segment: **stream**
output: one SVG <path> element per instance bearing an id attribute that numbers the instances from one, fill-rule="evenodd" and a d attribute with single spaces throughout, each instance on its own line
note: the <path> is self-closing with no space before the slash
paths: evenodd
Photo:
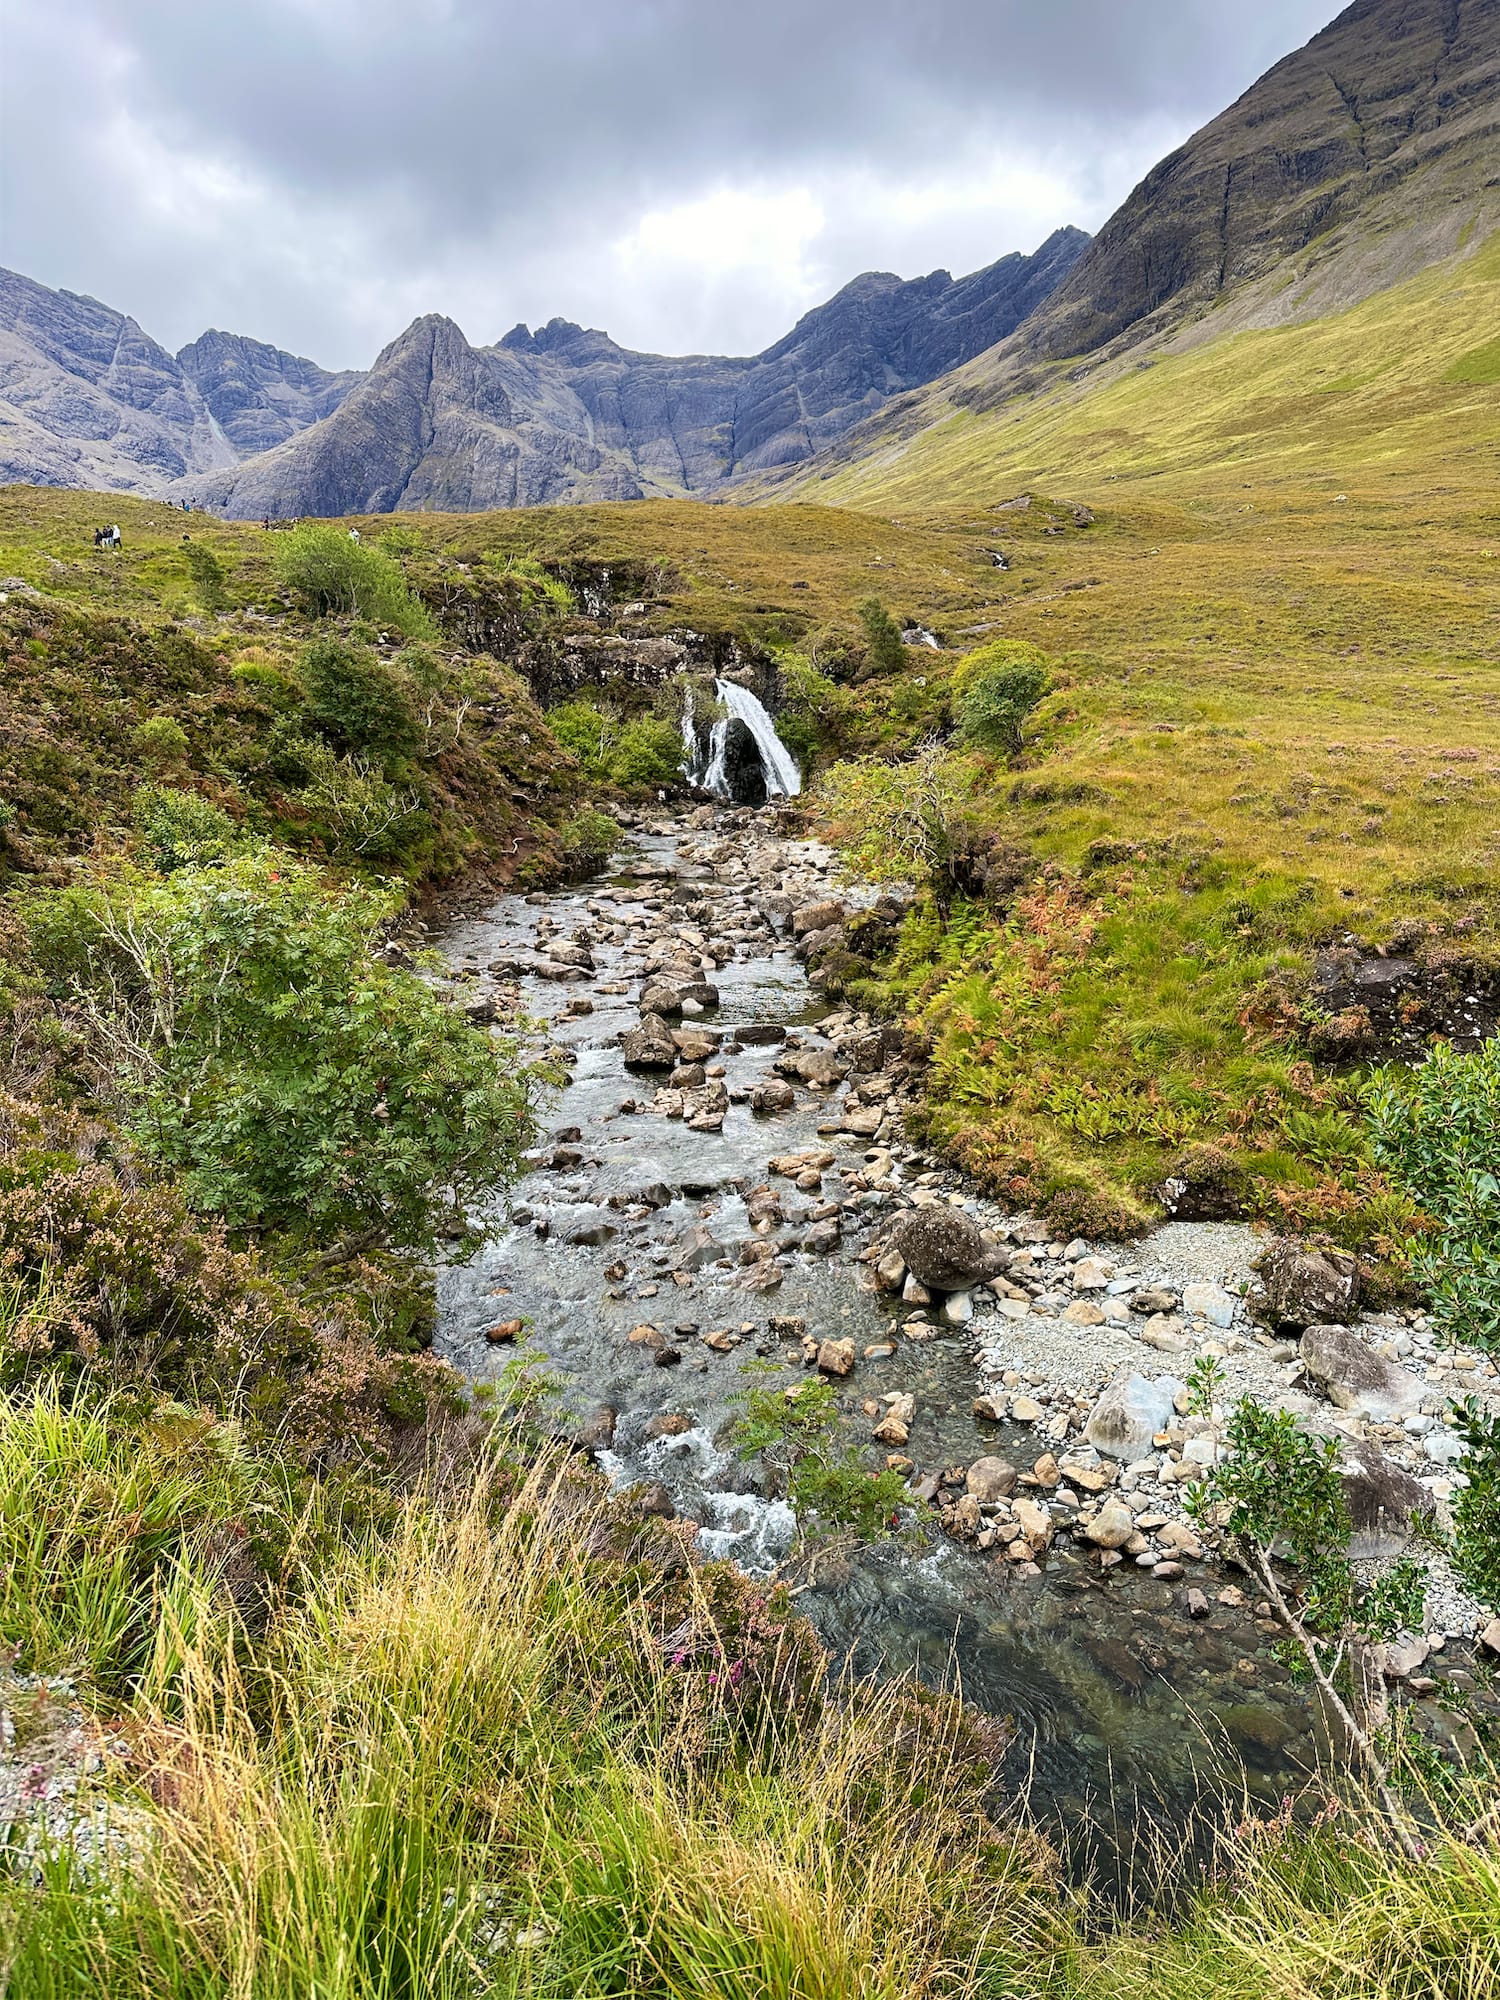
<path id="1" fill-rule="evenodd" d="M 605 876 L 546 894 L 510 895 L 452 923 L 438 940 L 470 1007 L 491 997 L 549 1025 L 542 1039 L 567 1057 L 570 1080 L 551 1107 L 548 1136 L 482 1252 L 441 1274 L 438 1350 L 476 1383 L 496 1378 L 516 1350 L 487 1336 L 498 1323 L 525 1321 L 531 1345 L 567 1381 L 574 1414 L 617 1484 L 648 1484 L 699 1526 L 702 1551 L 767 1574 L 790 1560 L 798 1601 L 835 1659 L 864 1674 L 919 1674 L 1017 1726 L 1002 1775 L 1102 1875 L 1124 1873 L 1149 1827 L 1180 1841 L 1210 1802 L 1271 1811 L 1320 1759 L 1312 1709 L 1274 1660 L 1275 1632 L 1201 1564 L 1175 1583 L 1065 1543 L 1023 1568 L 923 1528 L 873 1549 L 834 1548 L 813 1563 L 794 1555 L 795 1515 L 722 1441 L 749 1363 L 793 1382 L 806 1371 L 800 1333 L 853 1342 L 858 1363 L 836 1387 L 854 1438 L 867 1443 L 880 1398 L 915 1398 L 906 1452 L 921 1475 L 997 1453 L 1029 1465 L 1038 1443 L 1014 1424 L 981 1423 L 972 1412 L 982 1324 L 947 1326 L 865 1286 L 859 1256 L 916 1186 L 987 1215 L 993 1209 L 953 1171 L 911 1149 L 886 1101 L 902 1083 L 878 1030 L 816 992 L 784 931 L 791 909 L 829 895 L 856 902 L 825 849 L 780 832 L 773 812 L 700 810 L 639 825 Z M 620 1038 L 642 1027 L 641 987 L 659 974 L 703 983 L 675 1025 L 688 1046 L 674 1075 L 627 1070 Z M 864 1109 L 841 1117 L 832 1059 L 854 1064 Z M 1208 1614 L 1189 1619 L 1184 1593 L 1195 1582 L 1211 1596 Z"/>

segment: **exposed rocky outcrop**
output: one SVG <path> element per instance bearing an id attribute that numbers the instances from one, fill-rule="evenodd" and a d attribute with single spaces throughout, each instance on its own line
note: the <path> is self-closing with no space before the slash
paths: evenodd
<path id="1" fill-rule="evenodd" d="M 453 321 L 428 315 L 389 346 L 328 417 L 230 475 L 198 487 L 199 499 L 238 518 L 436 508 L 457 510 L 707 493 L 744 473 L 803 460 L 894 395 L 926 382 L 1009 333 L 1064 277 L 1088 241 L 1079 231 L 1063 230 L 1030 257 L 1014 255 L 958 282 L 942 271 L 909 283 L 887 274 L 866 274 L 801 321 L 785 339 L 758 357 L 660 357 L 622 349 L 605 334 L 556 319 L 536 332 L 518 326 L 494 347 L 473 347 Z"/>
<path id="2" fill-rule="evenodd" d="M 90 298 L 48 288 L 10 271 L 0 271 L 0 481 L 125 491 L 155 491 L 175 478 L 233 464 L 237 454 L 220 432 L 198 388 L 175 359 L 147 335 L 133 319 Z"/>
<path id="3" fill-rule="evenodd" d="M 273 447 L 332 413 L 363 377 L 362 371 L 331 372 L 307 359 L 244 336 L 210 330 L 177 352 L 177 363 L 198 389 L 217 423 L 239 454 L 250 455 Z"/>

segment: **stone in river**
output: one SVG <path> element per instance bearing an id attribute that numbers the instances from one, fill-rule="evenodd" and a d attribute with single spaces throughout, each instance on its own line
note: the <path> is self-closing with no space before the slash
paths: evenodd
<path id="1" fill-rule="evenodd" d="M 832 1377 L 845 1378 L 853 1372 L 856 1359 L 855 1342 L 851 1339 L 833 1339 L 822 1341 L 818 1346 L 816 1360 L 819 1371 Z"/>
<path id="2" fill-rule="evenodd" d="M 887 1246 L 901 1255 L 919 1282 L 939 1292 L 966 1291 L 971 1285 L 996 1274 L 1004 1260 L 996 1247 L 986 1242 L 976 1224 L 962 1212 L 946 1204 L 935 1203 L 907 1211 L 892 1225 Z"/>
<path id="3" fill-rule="evenodd" d="M 625 1067 L 636 1069 L 670 1071 L 678 1065 L 680 1050 L 660 1016 L 653 1014 L 643 1017 L 640 1027 L 623 1032 L 620 1039 Z"/>
<path id="4" fill-rule="evenodd" d="M 966 1477 L 966 1490 L 982 1504 L 993 1504 L 1014 1494 L 1019 1476 L 1016 1466 L 996 1456 L 988 1456 L 974 1462 L 968 1469 Z"/>
<path id="5" fill-rule="evenodd" d="M 1175 1399 L 1184 1389 L 1184 1383 L 1172 1377 L 1150 1378 L 1128 1370 L 1117 1375 L 1098 1402 L 1084 1430 L 1085 1439 L 1099 1450 L 1127 1462 L 1141 1458 L 1152 1450 L 1154 1437 L 1175 1417 Z"/>
<path id="6" fill-rule="evenodd" d="M 1134 1520 L 1128 1509 L 1119 1503 L 1107 1503 L 1092 1521 L 1083 1526 L 1082 1535 L 1097 1546 L 1107 1550 L 1121 1549 L 1135 1533 Z"/>

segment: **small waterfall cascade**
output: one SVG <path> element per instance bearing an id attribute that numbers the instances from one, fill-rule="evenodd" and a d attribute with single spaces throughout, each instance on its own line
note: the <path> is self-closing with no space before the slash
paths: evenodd
<path id="1" fill-rule="evenodd" d="M 731 801 L 734 796 L 726 768 L 730 726 L 736 720 L 744 724 L 753 738 L 763 771 L 767 799 L 799 795 L 803 785 L 796 761 L 777 733 L 773 719 L 754 693 L 734 682 L 718 679 L 715 683 L 715 693 L 728 715 L 712 724 L 706 755 L 700 746 L 693 716 L 690 690 L 683 717 L 685 756 L 683 768 L 695 784 L 717 797 Z"/>

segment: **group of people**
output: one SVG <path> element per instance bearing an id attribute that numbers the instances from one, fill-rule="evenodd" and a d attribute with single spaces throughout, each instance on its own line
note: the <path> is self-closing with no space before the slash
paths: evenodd
<path id="1" fill-rule="evenodd" d="M 106 528 L 97 528 L 94 532 L 94 545 L 96 549 L 107 548 L 118 550 L 122 544 L 121 530 L 117 524 Z"/>

